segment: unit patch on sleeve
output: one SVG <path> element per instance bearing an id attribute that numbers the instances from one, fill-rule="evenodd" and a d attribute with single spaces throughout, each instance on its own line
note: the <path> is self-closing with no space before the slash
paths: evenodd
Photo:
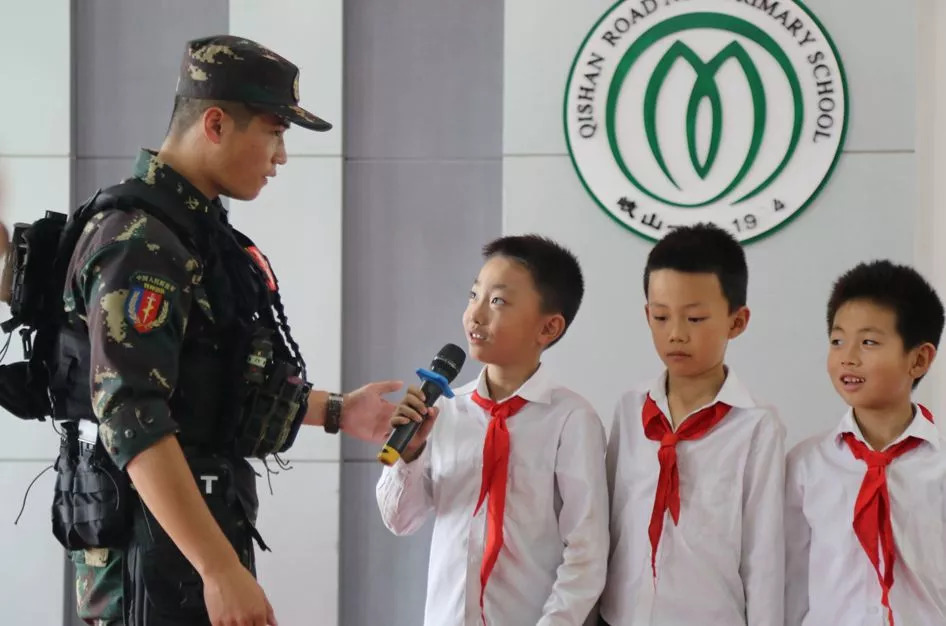
<path id="1" fill-rule="evenodd" d="M 171 300 L 178 289 L 177 285 L 165 278 L 145 272 L 136 272 L 130 277 L 128 294 L 125 303 L 125 316 L 131 326 L 140 334 L 148 333 L 158 329 L 165 325 L 169 319 Z"/>

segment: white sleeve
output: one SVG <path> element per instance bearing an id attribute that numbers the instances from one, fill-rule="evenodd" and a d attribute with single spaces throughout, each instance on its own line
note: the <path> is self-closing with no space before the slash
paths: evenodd
<path id="1" fill-rule="evenodd" d="M 397 535 L 409 535 L 418 530 L 424 523 L 433 510 L 432 482 L 430 468 L 431 442 L 428 438 L 427 445 L 419 457 L 409 464 L 400 459 L 392 466 L 384 468 L 376 487 L 376 497 L 383 521 L 386 527 Z"/>
<path id="2" fill-rule="evenodd" d="M 784 500 L 785 451 L 784 446 L 785 429 L 774 412 L 770 412 L 761 421 L 754 435 L 754 440 L 747 461 L 743 483 L 743 530 L 740 572 L 745 591 L 747 623 L 753 626 L 782 626 L 784 618 L 785 537 L 783 512 Z"/>
<path id="3" fill-rule="evenodd" d="M 536 626 L 573 626 L 583 624 L 600 596 L 605 583 L 609 545 L 609 511 L 605 461 L 606 445 L 604 429 L 597 414 L 590 406 L 577 409 L 567 418 L 560 437 L 556 458 L 555 471 L 556 482 L 562 502 L 558 522 L 561 539 L 565 545 L 562 562 L 558 569 L 552 592 L 543 607 L 543 616 Z"/>
<path id="4" fill-rule="evenodd" d="M 803 478 L 798 458 L 794 450 L 789 455 L 786 472 L 785 505 L 786 562 L 785 589 L 785 626 L 800 626 L 809 609 L 808 586 L 811 529 L 803 510 L 804 493 Z"/>

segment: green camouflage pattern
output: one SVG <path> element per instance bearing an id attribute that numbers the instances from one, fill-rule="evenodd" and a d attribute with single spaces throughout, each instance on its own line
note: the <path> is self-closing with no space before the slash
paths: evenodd
<path id="1" fill-rule="evenodd" d="M 90 346 L 91 394 L 94 414 L 99 421 L 99 437 L 118 467 L 122 470 L 132 458 L 167 435 L 180 430 L 169 412 L 169 398 L 177 383 L 180 353 L 195 287 L 201 279 L 200 263 L 168 227 L 142 210 L 110 210 L 99 213 L 90 220 L 79 239 L 68 270 L 64 299 L 65 309 L 76 314 L 88 327 Z M 134 174 L 150 185 L 159 185 L 173 192 L 182 203 L 167 215 L 191 233 L 197 229 L 196 220 L 208 214 L 218 215 L 224 210 L 218 201 L 210 202 L 199 191 L 150 152 L 141 151 Z"/>
<path id="2" fill-rule="evenodd" d="M 123 622 L 122 584 L 123 568 L 123 560 L 121 551 L 103 549 L 99 550 L 73 551 L 69 553 L 76 570 L 76 586 L 77 616 L 90 626 L 120 626 Z"/>
<path id="3" fill-rule="evenodd" d="M 328 131 L 332 125 L 299 106 L 299 70 L 297 66 L 264 46 L 247 39 L 230 35 L 219 35 L 189 41 L 181 65 L 177 88 L 177 95 L 191 98 L 242 102 L 275 114 L 291 122 L 316 131 Z"/>
<path id="4" fill-rule="evenodd" d="M 166 436 L 180 431 L 179 424 L 170 416 L 169 399 L 178 382 L 179 362 L 191 305 L 195 304 L 209 315 L 212 310 L 201 287 L 202 265 L 167 226 L 141 209 L 104 211 L 93 216 L 84 228 L 69 265 L 63 297 L 65 309 L 79 317 L 88 327 L 90 350 L 90 388 L 94 414 L 99 422 L 99 437 L 115 464 L 123 470 L 131 459 Z M 122 623 L 122 551 L 109 549 L 72 552 L 77 572 L 77 614 L 90 625 L 107 626 Z M 222 220 L 224 209 L 219 200 L 210 201 L 178 173 L 161 161 L 153 151 L 141 150 L 135 165 L 134 176 L 179 198 L 180 204 L 162 207 L 167 217 L 185 232 L 197 232 L 207 220 Z"/>

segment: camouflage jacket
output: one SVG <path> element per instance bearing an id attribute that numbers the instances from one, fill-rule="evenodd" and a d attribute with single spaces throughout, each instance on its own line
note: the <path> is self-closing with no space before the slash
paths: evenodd
<path id="1" fill-rule="evenodd" d="M 201 262 L 166 224 L 140 209 L 104 211 L 95 215 L 83 229 L 67 271 L 64 301 L 66 310 L 78 316 L 87 325 L 89 337 L 92 409 L 99 422 L 99 436 L 118 467 L 123 469 L 132 458 L 169 434 L 178 432 L 180 427 L 171 414 L 169 399 L 178 382 L 183 342 L 196 292 L 197 304 L 212 316 L 204 291 L 195 289 L 201 280 Z M 185 179 L 150 152 L 142 150 L 136 163 L 134 175 L 149 185 L 159 186 L 181 200 L 179 206 L 162 207 L 166 217 L 174 221 L 177 232 L 198 233 L 209 226 L 206 220 L 220 220 L 226 212 L 218 200 L 209 201 Z"/>

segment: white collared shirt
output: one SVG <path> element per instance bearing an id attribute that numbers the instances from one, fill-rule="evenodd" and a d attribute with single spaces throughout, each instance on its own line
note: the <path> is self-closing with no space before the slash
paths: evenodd
<path id="1" fill-rule="evenodd" d="M 786 483 L 786 626 L 886 626 L 886 610 L 881 603 L 882 590 L 874 568 L 853 530 L 854 505 L 867 470 L 866 463 L 855 458 L 841 436 L 848 432 L 867 444 L 849 408 L 836 429 L 800 443 L 788 455 Z M 913 436 L 925 442 L 892 461 L 885 471 L 891 506 L 891 517 L 896 547 L 893 584 L 889 601 L 897 626 L 946 626 L 946 450 L 941 432 L 916 409 L 915 417 L 903 434 L 892 445 Z"/>
<path id="2" fill-rule="evenodd" d="M 591 611 L 604 585 L 608 552 L 608 504 L 605 471 L 605 432 L 596 411 L 581 396 L 550 381 L 543 366 L 515 393 L 530 402 L 506 421 L 510 436 L 510 458 L 503 528 L 505 541 L 488 582 L 483 602 L 488 626 L 580 626 Z M 482 481 L 483 450 L 489 415 L 471 400 L 474 389 L 488 399 L 483 369 L 478 379 L 455 391 L 455 398 L 438 400 L 440 415 L 422 455 L 409 465 L 401 461 L 384 470 L 377 486 L 377 499 L 385 526 L 398 535 L 416 532 L 432 514 L 435 518 L 429 565 L 425 621 L 426 626 L 481 626 L 480 569 L 483 558 L 487 505 L 473 516 Z"/>
<path id="3" fill-rule="evenodd" d="M 721 421 L 701 439 L 676 443 L 681 508 L 677 526 L 666 511 L 656 557 L 656 583 L 651 570 L 651 545 L 648 533 L 659 475 L 658 442 L 645 438 L 641 413 L 648 392 L 666 417 L 670 415 L 666 391 L 666 373 L 653 383 L 625 394 L 617 405 L 608 447 L 607 467 L 611 499 L 611 552 L 607 585 L 601 600 L 601 615 L 613 626 L 782 626 L 783 617 L 784 538 L 782 513 L 784 486 L 784 428 L 773 409 L 756 403 L 731 370 L 713 403 L 720 401 L 733 407 Z"/>

